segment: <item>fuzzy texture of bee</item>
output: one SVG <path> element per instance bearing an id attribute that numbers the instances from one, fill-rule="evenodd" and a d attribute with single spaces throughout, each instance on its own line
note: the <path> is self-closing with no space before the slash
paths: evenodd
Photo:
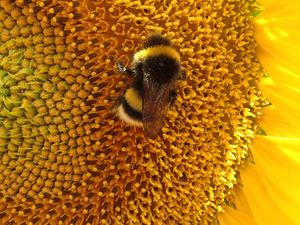
<path id="1" fill-rule="evenodd" d="M 130 67 L 125 67 L 122 62 L 118 61 L 117 66 L 119 71 L 134 77 L 133 83 L 128 87 L 123 95 L 119 99 L 116 109 L 117 114 L 119 118 L 131 125 L 136 126 L 142 126 L 147 137 L 154 138 L 160 133 L 165 121 L 168 110 L 171 104 L 172 105 L 176 98 L 175 83 L 181 75 L 181 70 L 180 55 L 171 44 L 169 40 L 159 35 L 151 35 L 145 42 L 142 49 L 135 53 Z"/>

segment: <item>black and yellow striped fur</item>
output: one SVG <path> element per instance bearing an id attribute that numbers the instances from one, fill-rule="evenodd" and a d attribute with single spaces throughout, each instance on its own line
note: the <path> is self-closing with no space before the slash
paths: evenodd
<path id="1" fill-rule="evenodd" d="M 147 132 L 145 128 L 151 128 L 151 120 L 155 130 L 159 130 L 157 126 L 162 126 L 162 121 L 156 125 L 155 120 L 164 120 L 166 112 L 165 112 L 169 106 L 175 99 L 176 93 L 173 87 L 175 82 L 180 74 L 181 69 L 180 64 L 180 57 L 178 53 L 171 45 L 169 40 L 159 35 L 152 35 L 146 40 L 142 49 L 134 54 L 132 63 L 129 68 L 124 66 L 121 61 L 116 63 L 120 72 L 122 72 L 134 76 L 135 80 L 126 90 L 123 96 L 121 96 L 117 108 L 117 113 L 120 118 L 131 125 L 138 126 L 144 126 L 144 130 Z"/>

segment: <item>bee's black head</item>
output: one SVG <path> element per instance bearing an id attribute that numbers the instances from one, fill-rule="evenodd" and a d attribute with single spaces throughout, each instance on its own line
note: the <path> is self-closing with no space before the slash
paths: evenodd
<path id="1" fill-rule="evenodd" d="M 164 83 L 169 82 L 174 79 L 176 79 L 177 75 L 179 74 L 180 66 L 178 62 L 173 58 L 169 56 L 163 55 L 158 55 L 160 56 L 155 56 L 147 58 L 143 63 L 143 69 L 144 75 L 148 75 L 152 79 L 160 83 Z"/>
<path id="2" fill-rule="evenodd" d="M 148 38 L 144 43 L 144 48 L 146 48 L 160 45 L 169 46 L 171 45 L 170 41 L 168 39 L 164 38 L 161 35 L 155 34 L 149 37 Z"/>

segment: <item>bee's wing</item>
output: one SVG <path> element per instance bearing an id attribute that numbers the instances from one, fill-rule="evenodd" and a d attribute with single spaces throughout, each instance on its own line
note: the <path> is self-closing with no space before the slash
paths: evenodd
<path id="1" fill-rule="evenodd" d="M 170 94 L 172 86 L 170 83 L 166 84 L 160 84 L 153 82 L 148 81 L 150 80 L 144 80 L 143 83 L 144 94 L 143 95 L 143 102 L 142 117 L 144 130 L 147 136 L 152 139 L 156 137 L 160 133 L 165 121 L 167 113 L 170 104 Z"/>

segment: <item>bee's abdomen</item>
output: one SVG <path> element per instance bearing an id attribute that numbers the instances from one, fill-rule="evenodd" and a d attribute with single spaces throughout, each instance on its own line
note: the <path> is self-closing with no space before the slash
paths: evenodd
<path id="1" fill-rule="evenodd" d="M 125 94 L 121 97 L 120 101 L 120 105 L 118 107 L 118 114 L 121 119 L 126 122 L 132 125 L 137 126 L 142 126 L 142 101 L 141 96 L 139 96 L 137 92 L 132 88 L 126 90 Z"/>
<path id="2" fill-rule="evenodd" d="M 136 120 L 142 120 L 142 112 L 140 111 L 138 111 L 132 108 L 128 103 L 125 98 L 122 99 L 124 99 L 122 104 L 125 112 L 132 118 Z"/>

